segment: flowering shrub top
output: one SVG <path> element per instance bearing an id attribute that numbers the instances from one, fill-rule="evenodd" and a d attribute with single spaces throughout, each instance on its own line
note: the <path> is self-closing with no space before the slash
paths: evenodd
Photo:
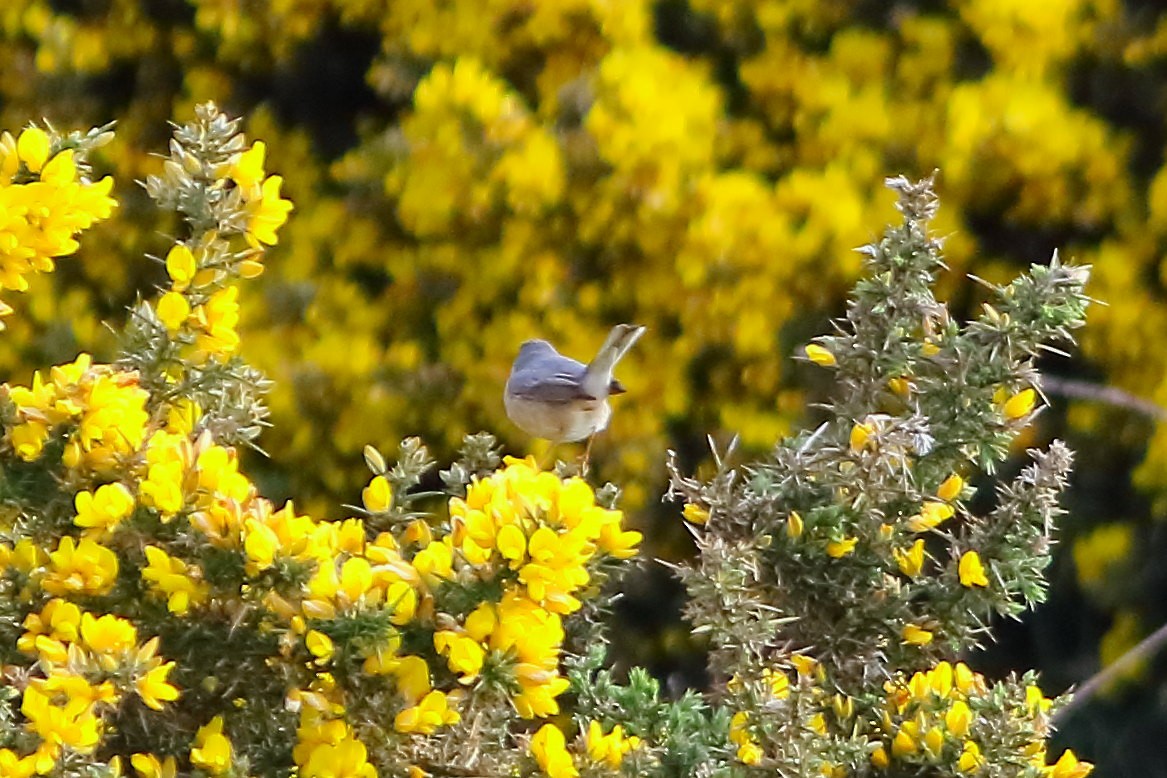
<path id="1" fill-rule="evenodd" d="M 254 444 L 266 417 L 267 380 L 239 357 L 239 283 L 264 272 L 263 255 L 293 207 L 264 168 L 264 144 L 247 145 L 235 122 L 207 103 L 175 133 L 169 155 L 144 187 L 157 204 L 180 215 L 182 230 L 162 259 L 168 286 L 131 309 L 116 362 L 103 365 L 87 354 L 0 390 L 0 769 L 4 776 L 76 778 L 299 775 L 308 778 L 461 774 L 575 776 L 917 773 L 1082 777 L 1091 769 L 1068 751 L 1048 766 L 1044 747 L 1051 707 L 1030 676 L 994 684 L 947 658 L 982 635 L 989 612 L 1013 613 L 1041 597 L 1046 546 L 1070 455 L 1056 444 L 1001 493 L 1000 506 L 983 518 L 967 511 L 964 472 L 991 468 L 1035 410 L 1033 354 L 1082 323 L 1084 271 L 1054 263 L 999 289 L 982 319 L 961 329 L 930 294 L 939 248 L 925 230 L 936 204 L 929 184 L 894 180 L 906 221 L 868 249 L 871 275 L 858 286 L 845 327 L 807 348 L 807 358 L 836 372 L 842 389 L 823 428 L 779 446 L 773 459 L 703 484 L 673 473 L 699 537 L 700 560 L 680 571 L 692 598 L 688 616 L 713 645 L 714 693 L 663 700 L 656 682 L 637 668 L 621 683 L 605 668 L 602 612 L 643 537 L 624 527 L 613 486 L 597 490 L 579 476 L 541 471 L 533 459 L 501 458 L 488 434 L 465 438 L 461 459 L 434 479 L 432 461 L 417 439 L 404 442 L 395 466 L 369 445 L 364 458 L 372 474 L 349 518 L 329 522 L 271 502 L 240 468 L 239 448 Z M 47 152 L 64 141 L 28 129 L 15 144 L 22 167 L 73 188 L 70 209 L 93 208 L 50 253 L 73 249 L 72 234 L 108 211 L 107 185 L 82 184 Z"/>

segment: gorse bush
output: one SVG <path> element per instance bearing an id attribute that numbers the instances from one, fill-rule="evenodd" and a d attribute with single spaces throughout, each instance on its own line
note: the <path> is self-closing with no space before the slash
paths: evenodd
<path id="1" fill-rule="evenodd" d="M 264 143 L 247 144 L 234 122 L 207 103 L 176 131 L 160 172 L 145 178 L 145 191 L 181 225 L 163 259 L 168 285 L 128 311 L 117 360 L 103 365 L 85 354 L 0 390 L 0 667 L 0 774 L 7 776 L 300 776 L 304 778 L 388 776 L 1009 775 L 1079 778 L 1091 770 L 1070 752 L 1047 756 L 1045 742 L 1058 701 L 1044 697 L 1033 674 L 991 683 L 956 658 L 985 637 L 991 614 L 1015 615 L 1044 596 L 1042 575 L 1071 455 L 1061 443 L 1039 452 L 983 516 L 968 510 L 970 474 L 993 470 L 1037 408 L 1035 355 L 1083 323 L 1085 269 L 1051 263 L 992 291 L 981 318 L 962 327 L 930 291 L 942 258 L 926 227 L 938 207 L 929 181 L 892 180 L 904 221 L 867 249 L 867 270 L 837 331 L 806 347 L 807 359 L 836 373 L 838 389 L 821 428 L 782 442 L 763 460 L 698 482 L 671 468 L 700 555 L 678 571 L 690 596 L 687 618 L 710 642 L 711 689 L 667 699 L 643 669 L 618 677 L 605 667 L 603 616 L 643 538 L 624 527 L 616 489 L 505 456 L 489 434 L 465 437 L 460 458 L 440 474 L 420 441 L 404 441 L 394 465 L 371 445 L 364 452 L 371 475 L 348 519 L 324 520 L 271 504 L 239 468 L 238 450 L 258 443 L 268 382 L 239 356 L 239 282 L 256 277 L 292 207 L 264 167 Z M 77 250 L 76 235 L 112 212 L 108 179 L 92 182 L 84 159 L 109 133 L 63 135 L 32 127 L 0 141 L 0 195 L 6 203 L 1 277 L 7 290 Z"/>

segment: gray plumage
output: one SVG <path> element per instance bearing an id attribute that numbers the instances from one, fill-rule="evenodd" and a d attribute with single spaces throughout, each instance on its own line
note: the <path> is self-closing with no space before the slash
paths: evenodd
<path id="1" fill-rule="evenodd" d="M 611 412 L 607 399 L 609 395 L 623 393 L 624 387 L 612 377 L 613 368 L 646 329 L 641 326 L 623 324 L 615 326 L 594 359 L 587 365 L 560 354 L 546 340 L 530 340 L 523 343 L 515 360 L 505 389 L 504 400 L 508 416 L 528 434 L 558 442 L 582 440 L 606 428 Z"/>

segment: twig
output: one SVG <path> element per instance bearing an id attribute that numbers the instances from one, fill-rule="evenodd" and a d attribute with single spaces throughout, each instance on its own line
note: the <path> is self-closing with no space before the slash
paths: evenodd
<path id="1" fill-rule="evenodd" d="M 1110 683 L 1136 663 L 1151 658 L 1167 641 L 1167 624 L 1164 624 L 1134 647 L 1125 653 L 1117 660 L 1104 668 L 1090 678 L 1072 694 L 1070 701 L 1061 708 L 1054 717 L 1055 724 L 1061 724 L 1075 710 L 1082 706 L 1101 689 Z"/>
<path id="2" fill-rule="evenodd" d="M 1091 400 L 1130 410 L 1158 421 L 1167 420 L 1167 408 L 1149 400 L 1139 397 L 1116 387 L 1099 385 L 1090 382 L 1042 375 L 1042 388 L 1052 394 L 1073 398 Z M 1083 706 L 1097 693 L 1137 663 L 1150 658 L 1167 642 L 1167 624 L 1164 624 L 1115 661 L 1095 674 L 1073 693 L 1068 703 L 1063 706 L 1054 717 L 1055 724 L 1063 723 L 1073 712 Z"/>
<path id="3" fill-rule="evenodd" d="M 1167 420 L 1167 408 L 1149 400 L 1137 396 L 1117 387 L 1101 385 L 1085 381 L 1043 375 L 1041 381 L 1042 389 L 1051 394 L 1073 398 L 1092 400 L 1110 405 L 1127 409 L 1158 420 Z"/>

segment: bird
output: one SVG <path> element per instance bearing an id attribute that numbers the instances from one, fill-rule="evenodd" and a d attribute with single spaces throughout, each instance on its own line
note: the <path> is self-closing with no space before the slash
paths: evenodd
<path id="1" fill-rule="evenodd" d="M 647 329 L 641 325 L 617 324 L 609 333 L 604 343 L 589 364 L 561 355 L 547 340 L 535 339 L 522 342 L 505 387 L 504 403 L 508 417 L 522 430 L 531 436 L 548 440 L 553 444 L 588 440 L 583 459 L 585 469 L 594 435 L 607 428 L 611 415 L 609 396 L 626 392 L 624 386 L 612 376 L 615 366 Z"/>

